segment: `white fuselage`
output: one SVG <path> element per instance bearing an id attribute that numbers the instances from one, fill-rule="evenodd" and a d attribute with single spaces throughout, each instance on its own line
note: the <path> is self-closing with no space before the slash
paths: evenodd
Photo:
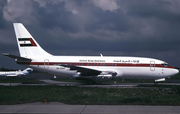
<path id="1" fill-rule="evenodd" d="M 68 67 L 64 67 L 60 65 L 65 64 L 75 66 L 79 66 L 85 68 L 98 70 L 103 71 L 112 71 L 117 73 L 117 75 L 113 78 L 133 79 L 156 79 L 165 78 L 176 74 L 180 71 L 170 66 L 167 66 L 165 62 L 163 61 L 151 58 L 133 57 L 111 57 L 91 56 L 50 56 L 40 57 L 36 56 L 38 57 L 33 58 L 31 62 L 31 63 L 28 64 L 20 63 L 19 64 L 27 65 L 32 68 L 38 70 L 49 73 L 57 75 L 65 76 L 69 76 L 70 77 L 78 71 L 74 70 L 70 70 Z"/>
<path id="2" fill-rule="evenodd" d="M 18 76 L 25 75 L 23 72 L 19 71 L 9 71 L 5 72 L 1 71 L 0 74 L 0 76 Z"/>

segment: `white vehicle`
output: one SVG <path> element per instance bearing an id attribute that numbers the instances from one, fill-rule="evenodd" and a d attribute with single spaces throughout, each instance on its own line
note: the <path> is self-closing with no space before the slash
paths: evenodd
<path id="1" fill-rule="evenodd" d="M 28 68 L 24 69 L 26 70 L 20 71 L 22 70 L 16 71 L 9 71 L 3 72 L 5 71 L 0 71 L 0 76 L 11 76 L 9 77 L 17 76 L 21 76 L 30 74 L 33 70 L 34 69 Z"/>
<path id="2" fill-rule="evenodd" d="M 170 77 L 180 72 L 176 69 L 170 66 L 165 62 L 157 59 L 140 57 L 128 57 L 124 56 L 120 57 L 113 57 L 103 56 L 101 53 L 101 56 L 55 56 L 50 54 L 43 50 L 33 37 L 21 23 L 14 23 L 14 27 L 18 45 L 20 56 L 17 56 L 5 53 L 3 55 L 13 58 L 14 58 L 17 63 L 18 64 L 30 67 L 36 70 L 37 70 L 55 75 L 67 76 L 78 79 L 85 79 L 95 81 L 97 81 L 102 80 L 100 81 L 110 80 L 114 78 L 131 79 L 153 79 L 156 81 L 164 81 L 166 77 Z"/>

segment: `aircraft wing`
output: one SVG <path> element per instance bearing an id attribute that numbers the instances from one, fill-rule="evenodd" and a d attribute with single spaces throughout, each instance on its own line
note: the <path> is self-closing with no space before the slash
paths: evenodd
<path id="1" fill-rule="evenodd" d="M 12 77 L 14 76 L 18 76 L 16 75 L 6 75 Z"/>
<path id="2" fill-rule="evenodd" d="M 2 77 L 7 76 L 11 76 L 9 77 L 14 76 L 18 76 L 16 74 L 12 75 L 2 74 L 1 72 L 0 76 L 4 76 Z"/>
<path id="3" fill-rule="evenodd" d="M 77 66 L 67 65 L 62 64 L 64 65 L 61 65 L 61 66 L 70 68 L 70 70 L 77 70 L 77 72 L 81 72 L 81 76 L 93 76 L 98 75 L 102 73 L 102 71 L 92 69 L 88 68 L 81 67 Z"/>
<path id="4" fill-rule="evenodd" d="M 82 73 L 79 75 L 84 77 L 87 76 L 109 76 L 107 77 L 112 76 L 118 75 L 117 74 L 117 73 L 113 71 L 103 71 L 87 68 L 81 67 L 79 66 L 65 65 L 64 64 L 60 66 L 71 68 L 69 69 L 71 70 L 78 70 L 76 71 Z"/>

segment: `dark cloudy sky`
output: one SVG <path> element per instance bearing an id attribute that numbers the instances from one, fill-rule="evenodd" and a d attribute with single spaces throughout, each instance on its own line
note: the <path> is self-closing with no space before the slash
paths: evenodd
<path id="1" fill-rule="evenodd" d="M 0 0 L 0 54 L 5 52 L 18 55 L 18 49 L 16 41 L 12 23 L 23 23 L 24 25 L 43 48 L 50 53 L 56 55 L 81 55 L 85 56 L 92 55 L 99 55 L 100 52 L 105 56 L 131 56 L 150 57 L 166 61 L 172 66 L 180 67 L 180 0 Z M 13 59 L 0 55 L 0 67 L 11 68 L 24 68 L 15 63 Z"/>

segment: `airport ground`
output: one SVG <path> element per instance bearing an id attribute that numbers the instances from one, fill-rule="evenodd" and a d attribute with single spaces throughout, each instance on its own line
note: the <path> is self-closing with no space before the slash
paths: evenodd
<path id="1" fill-rule="evenodd" d="M 91 105 L 69 105 L 57 102 L 45 103 L 38 102 L 34 103 L 31 103 L 15 105 L 0 105 L 0 114 L 179 114 L 180 112 L 180 106 L 150 106 L 132 105 Z"/>
<path id="2" fill-rule="evenodd" d="M 30 79 L 35 78 L 39 80 L 44 83 L 20 83 L 0 83 L 5 86 L 0 86 L 0 113 L 63 113 L 88 114 L 95 113 L 99 114 L 106 113 L 116 114 L 121 113 L 133 113 L 137 114 L 142 113 L 169 114 L 173 114 L 180 113 L 180 96 L 179 98 L 180 91 L 179 87 L 180 83 L 176 80 L 175 83 L 160 83 L 154 86 L 152 82 L 150 83 L 115 83 L 111 84 L 106 82 L 106 83 L 91 85 L 84 84 L 77 82 L 69 82 L 49 80 L 54 77 L 51 75 L 45 74 L 41 76 L 38 74 L 36 75 L 30 75 L 25 78 Z M 43 102 L 45 98 L 47 98 L 47 102 Z M 4 99 L 9 102 L 4 103 Z M 4 104 L 9 104 L 5 106 Z"/>

